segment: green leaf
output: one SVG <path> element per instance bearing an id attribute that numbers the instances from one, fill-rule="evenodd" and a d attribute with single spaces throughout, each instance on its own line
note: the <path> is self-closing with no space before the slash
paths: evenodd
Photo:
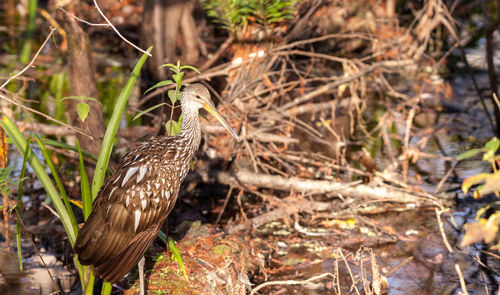
<path id="1" fill-rule="evenodd" d="M 149 89 L 145 91 L 145 94 L 157 88 L 169 85 L 173 83 L 171 80 L 163 80 L 165 81 L 161 81 L 157 83 L 153 86 L 149 88 Z"/>
<path id="2" fill-rule="evenodd" d="M 458 161 L 463 160 L 469 158 L 470 158 L 481 152 L 481 149 L 470 149 L 472 150 L 465 151 L 465 152 L 460 154 L 457 158 Z"/>
<path id="3" fill-rule="evenodd" d="M 487 150 L 483 155 L 482 161 L 489 162 L 490 162 L 494 161 L 495 153 L 493 150 Z"/>
<path id="4" fill-rule="evenodd" d="M 494 137 L 486 143 L 484 147 L 485 147 L 486 150 L 491 151 L 494 153 L 497 151 L 500 146 L 500 140 L 498 138 Z"/>
<path id="5" fill-rule="evenodd" d="M 180 72 L 176 74 L 171 75 L 173 76 L 172 77 L 176 83 L 179 89 L 182 85 L 182 80 L 184 73 L 185 72 Z"/>
<path id="6" fill-rule="evenodd" d="M 159 104 L 158 104 L 149 108 L 138 113 L 132 120 L 133 121 L 139 118 L 145 114 L 150 112 L 155 109 L 161 106 L 166 105 L 166 103 L 161 103 Z"/>
<path id="7" fill-rule="evenodd" d="M 169 120 L 165 125 L 165 126 L 167 133 L 168 136 L 174 136 L 180 132 L 181 128 L 181 124 L 176 121 L 172 120 Z"/>
<path id="8" fill-rule="evenodd" d="M 192 66 L 189 65 L 185 65 L 180 67 L 181 70 L 185 69 L 189 69 L 194 71 L 199 74 L 201 74 L 201 72 L 196 68 Z"/>
<path id="9" fill-rule="evenodd" d="M 92 183 L 92 199 L 95 199 L 104 181 L 106 171 L 108 167 L 109 160 L 120 121 L 128 100 L 136 81 L 140 74 L 140 71 L 148 56 L 145 52 L 137 63 L 133 70 L 127 83 L 120 93 L 116 101 L 114 109 L 107 127 L 105 135 L 103 139 Z M 153 49 L 150 46 L 148 53 Z"/>
<path id="10" fill-rule="evenodd" d="M 177 100 L 177 95 L 178 97 L 177 92 L 179 91 L 175 90 L 169 90 L 167 93 L 168 96 L 171 102 L 172 106 L 174 105 Z"/>
<path id="11" fill-rule="evenodd" d="M 463 181 L 462 186 L 462 191 L 465 193 L 467 193 L 471 186 L 484 182 L 488 177 L 491 177 L 491 174 L 485 173 L 481 173 L 467 178 Z"/>
<path id="12" fill-rule="evenodd" d="M 170 63 L 166 64 L 164 64 L 160 66 L 160 68 L 164 67 L 168 67 L 170 68 L 172 72 L 177 73 L 179 69 L 174 65 Z"/>
<path id="13" fill-rule="evenodd" d="M 84 122 L 88 115 L 90 108 L 90 106 L 86 103 L 82 102 L 77 104 L 76 109 L 79 117 L 82 122 Z"/>
<path id="14" fill-rule="evenodd" d="M 37 137 L 34 137 L 44 157 L 46 163 L 50 170 L 58 188 L 63 200 L 66 210 L 67 211 L 73 228 L 76 234 L 78 231 L 78 227 L 74 213 L 71 207 L 69 199 L 65 190 L 64 186 L 54 165 L 51 159 L 50 155 L 45 146 L 43 142 Z"/>
<path id="15" fill-rule="evenodd" d="M 183 274 L 186 280 L 189 281 L 189 279 L 186 272 L 182 257 L 179 251 L 175 245 L 175 243 L 173 240 L 169 239 L 168 242 L 169 249 L 172 254 L 172 260 L 176 261 L 180 266 Z"/>
<path id="16" fill-rule="evenodd" d="M 92 208 L 92 198 L 90 190 L 90 187 L 87 174 L 85 169 L 85 165 L 79 142 L 80 141 L 76 140 L 77 144 L 79 158 L 80 176 L 80 181 L 82 200 L 83 208 L 84 220 L 87 220 L 91 212 Z"/>

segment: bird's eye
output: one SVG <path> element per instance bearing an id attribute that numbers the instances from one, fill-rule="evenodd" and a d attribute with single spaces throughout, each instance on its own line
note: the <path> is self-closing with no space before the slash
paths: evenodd
<path id="1" fill-rule="evenodd" d="M 200 100 L 202 99 L 200 95 L 195 95 L 196 98 Z"/>

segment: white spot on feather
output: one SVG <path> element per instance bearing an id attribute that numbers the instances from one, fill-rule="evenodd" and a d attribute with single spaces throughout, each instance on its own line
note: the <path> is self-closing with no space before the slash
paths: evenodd
<path id="1" fill-rule="evenodd" d="M 158 190 L 160 185 L 157 181 L 155 184 L 156 190 Z"/>
<path id="2" fill-rule="evenodd" d="M 113 188 L 109 194 L 108 196 L 108 200 L 111 200 L 111 198 L 113 194 L 114 190 L 115 192 L 116 187 L 113 187 Z"/>
<path id="3" fill-rule="evenodd" d="M 137 183 L 141 181 L 145 174 L 147 169 L 147 167 L 143 165 L 139 169 L 139 174 L 136 180 Z"/>
<path id="4" fill-rule="evenodd" d="M 142 200 L 143 200 L 145 196 L 144 191 L 141 190 L 139 193 L 141 201 Z"/>
<path id="5" fill-rule="evenodd" d="M 108 219 L 108 217 L 111 206 L 110 204 L 107 208 L 106 215 L 106 219 Z"/>
<path id="6" fill-rule="evenodd" d="M 147 201 L 148 200 L 144 199 L 141 201 L 142 210 L 145 210 L 146 209 Z"/>
<path id="7" fill-rule="evenodd" d="M 135 174 L 138 169 L 137 167 L 132 167 L 128 169 L 126 173 L 124 178 L 123 179 L 121 186 L 123 187 L 128 180 L 134 175 L 132 174 Z"/>
<path id="8" fill-rule="evenodd" d="M 138 231 L 137 230 L 139 225 L 141 215 L 141 211 L 139 210 L 135 210 L 135 214 L 134 219 L 135 217 L 134 232 Z"/>
<path id="9" fill-rule="evenodd" d="M 126 202 L 125 200 L 126 204 L 126 207 L 130 206 L 129 205 L 130 199 L 128 195 L 126 198 Z"/>
<path id="10" fill-rule="evenodd" d="M 170 191 L 167 191 L 166 194 L 166 199 L 169 199 L 171 194 Z"/>
<path id="11" fill-rule="evenodd" d="M 154 198 L 153 201 L 157 204 L 159 204 L 160 200 L 158 197 L 156 198 Z"/>

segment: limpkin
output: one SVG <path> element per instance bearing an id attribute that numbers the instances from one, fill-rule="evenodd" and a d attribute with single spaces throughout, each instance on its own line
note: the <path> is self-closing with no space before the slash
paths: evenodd
<path id="1" fill-rule="evenodd" d="M 206 87 L 200 84 L 193 84 L 186 87 L 182 93 L 181 106 L 183 116 L 180 132 L 175 136 L 152 137 L 149 141 L 142 143 L 125 155 L 119 166 L 102 187 L 93 203 L 93 207 L 90 215 L 80 230 L 74 246 L 75 251 L 81 264 L 94 266 L 94 274 L 113 284 L 121 279 L 139 262 L 139 272 L 141 284 L 141 295 L 144 291 L 143 277 L 144 253 L 154 240 L 176 201 L 180 186 L 189 171 L 190 162 L 200 143 L 201 135 L 198 109 L 203 108 L 216 117 L 221 124 L 238 140 L 238 136 L 217 110 L 210 99 L 210 94 Z"/>

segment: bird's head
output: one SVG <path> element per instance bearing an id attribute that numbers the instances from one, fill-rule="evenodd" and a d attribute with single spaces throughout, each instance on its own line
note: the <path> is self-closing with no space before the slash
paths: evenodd
<path id="1" fill-rule="evenodd" d="M 181 103 L 183 107 L 199 109 L 202 108 L 209 112 L 212 115 L 223 125 L 236 140 L 239 140 L 238 136 L 234 129 L 230 126 L 220 113 L 217 110 L 211 99 L 210 93 L 206 87 L 199 83 L 197 84 L 192 84 L 186 87 L 183 91 L 182 96 Z"/>

